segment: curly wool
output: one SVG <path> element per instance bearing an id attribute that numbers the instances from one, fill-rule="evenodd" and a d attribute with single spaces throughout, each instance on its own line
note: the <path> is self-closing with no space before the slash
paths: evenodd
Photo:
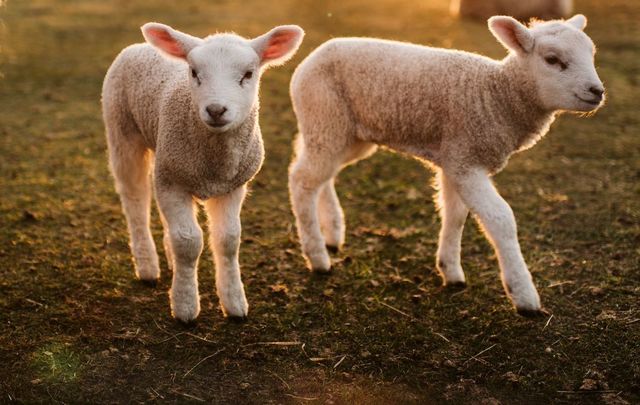
<path id="1" fill-rule="evenodd" d="M 257 99 L 248 118 L 238 128 L 223 134 L 212 134 L 199 118 L 189 90 L 187 64 L 161 56 L 150 44 L 135 44 L 124 49 L 117 57 L 108 71 L 103 86 L 103 112 L 105 121 L 118 122 L 121 127 L 131 129 L 122 135 L 128 137 L 130 142 L 135 142 L 134 137 L 139 136 L 146 147 L 155 151 L 155 174 L 159 182 L 181 185 L 185 191 L 201 199 L 228 193 L 251 180 L 259 170 L 263 162 L 264 150 L 258 119 L 259 104 Z M 113 140 L 115 145 L 122 140 Z"/>
<path id="2" fill-rule="evenodd" d="M 350 115 L 345 132 L 358 140 L 385 145 L 441 166 L 455 166 L 456 170 L 480 165 L 495 173 L 504 166 L 512 153 L 531 146 L 547 131 L 555 115 L 539 106 L 535 97 L 534 85 L 528 77 L 519 74 L 518 59 L 512 55 L 502 62 L 472 53 L 433 48 L 391 41 L 360 38 L 341 38 L 329 41 L 313 52 L 296 71 L 292 80 L 291 87 L 296 114 L 302 117 L 300 131 L 316 143 L 336 143 L 335 139 L 321 139 L 333 137 L 335 132 L 324 130 L 318 120 L 323 120 L 317 112 L 320 108 L 328 116 Z M 335 97 L 341 100 L 339 104 L 332 103 Z"/>

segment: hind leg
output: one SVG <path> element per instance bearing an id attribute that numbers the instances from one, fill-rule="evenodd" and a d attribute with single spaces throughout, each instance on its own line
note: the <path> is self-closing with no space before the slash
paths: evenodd
<path id="1" fill-rule="evenodd" d="M 340 167 L 332 154 L 324 154 L 319 150 L 311 151 L 302 144 L 290 167 L 289 178 L 289 187 L 291 201 L 303 254 L 309 267 L 314 271 L 325 272 L 329 270 L 331 266 L 330 258 L 325 245 L 325 241 L 321 231 L 318 215 L 318 200 L 321 188 L 334 177 Z"/>
<path id="2" fill-rule="evenodd" d="M 303 254 L 310 268 L 315 271 L 325 272 L 329 270 L 331 265 L 326 245 L 338 247 L 344 242 L 344 216 L 334 186 L 334 178 L 342 167 L 372 153 L 375 149 L 374 145 L 358 141 L 350 142 L 344 137 L 335 136 L 343 141 L 342 145 L 335 141 L 330 147 L 308 147 L 301 136 L 298 140 L 297 153 L 290 167 L 289 180 L 290 195 Z"/>
<path id="3" fill-rule="evenodd" d="M 291 84 L 291 98 L 300 133 L 296 141 L 296 154 L 289 170 L 289 188 L 291 201 L 303 254 L 310 269 L 318 271 L 329 271 L 331 264 L 325 243 L 325 234 L 330 244 L 340 245 L 344 239 L 344 227 L 342 211 L 333 184 L 333 179 L 343 165 L 348 159 L 351 148 L 360 143 L 357 139 L 357 126 L 343 95 L 337 92 L 331 76 L 307 71 L 308 67 L 302 66 L 294 75 Z"/>
<path id="4" fill-rule="evenodd" d="M 331 251 L 337 252 L 344 243 L 345 233 L 344 214 L 337 195 L 334 182 L 335 178 L 332 178 L 321 186 L 318 199 L 317 211 L 318 215 L 321 232 L 324 237 L 326 246 Z"/>
<path id="5" fill-rule="evenodd" d="M 454 186 L 446 175 L 441 171 L 437 174 L 438 192 L 437 204 L 442 221 L 437 254 L 437 268 L 441 275 L 445 285 L 465 285 L 465 276 L 461 264 L 461 240 L 464 226 L 469 210 L 460 197 Z"/>
<path id="6" fill-rule="evenodd" d="M 127 137 L 112 132 L 108 134 L 110 163 L 115 182 L 116 189 L 119 194 L 126 219 L 130 236 L 130 245 L 134 259 L 136 275 L 141 280 L 151 282 L 157 281 L 160 274 L 156 247 L 149 228 L 150 213 L 151 189 L 150 167 L 152 160 L 152 154 L 135 134 Z"/>
<path id="7" fill-rule="evenodd" d="M 343 245 L 345 238 L 345 229 L 344 216 L 335 187 L 335 177 L 333 177 L 321 186 L 318 201 L 318 214 L 321 231 L 325 239 L 325 242 L 329 250 L 338 251 Z M 373 154 L 378 149 L 376 145 L 366 142 L 357 142 L 346 149 L 346 153 L 343 160 L 342 167 L 343 168 Z"/>

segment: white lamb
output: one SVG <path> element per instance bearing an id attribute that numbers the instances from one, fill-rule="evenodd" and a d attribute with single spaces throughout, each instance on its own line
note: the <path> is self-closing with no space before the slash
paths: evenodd
<path id="1" fill-rule="evenodd" d="M 510 52 L 501 62 L 471 53 L 368 38 L 343 38 L 330 40 L 311 53 L 297 68 L 291 80 L 291 95 L 300 133 L 296 142 L 296 155 L 290 167 L 289 182 L 290 194 L 303 253 L 311 269 L 328 272 L 331 263 L 327 247 L 338 248 L 343 244 L 345 231 L 343 214 L 334 187 L 334 178 L 343 167 L 370 155 L 381 145 L 416 157 L 437 170 L 438 204 L 442 221 L 436 263 L 445 284 L 465 284 L 465 277 L 460 262 L 460 244 L 463 227 L 469 210 L 474 213 L 497 252 L 504 288 L 518 311 L 527 315 L 539 314 L 541 310 L 539 297 L 520 250 L 514 217 L 510 207 L 494 188 L 490 177 L 503 168 L 512 154 L 531 147 L 545 134 L 558 113 L 564 111 L 592 112 L 602 104 L 604 89 L 594 67 L 594 44 L 584 32 L 586 17 L 577 15 L 566 21 L 535 22 L 528 28 L 511 17 L 496 16 L 489 19 L 489 30 Z"/>
<path id="2" fill-rule="evenodd" d="M 264 152 L 258 117 L 258 94 L 260 75 L 268 67 L 284 63 L 296 52 L 304 34 L 298 26 L 279 26 L 252 41 L 233 34 L 216 34 L 203 39 L 194 37 L 157 23 L 147 23 L 141 29 L 148 44 L 135 44 L 124 49 L 109 68 L 103 85 L 102 100 L 111 169 L 127 221 L 137 277 L 154 284 L 160 273 L 156 249 L 149 227 L 152 165 L 156 199 L 164 228 L 164 246 L 173 274 L 170 299 L 173 317 L 185 322 L 195 320 L 200 310 L 197 275 L 198 260 L 203 247 L 202 231 L 196 219 L 197 201 L 202 202 L 209 218 L 210 244 L 215 263 L 217 293 L 225 316 L 246 317 L 248 308 L 238 262 L 241 227 L 239 214 L 246 191 L 246 185 L 261 168 Z"/>
<path id="3" fill-rule="evenodd" d="M 482 19 L 486 19 L 491 16 L 500 14 L 509 15 L 520 20 L 528 20 L 533 17 L 543 19 L 547 19 L 568 17 L 571 14 L 573 6 L 573 0 L 452 0 L 450 4 L 450 10 L 452 15 Z"/>

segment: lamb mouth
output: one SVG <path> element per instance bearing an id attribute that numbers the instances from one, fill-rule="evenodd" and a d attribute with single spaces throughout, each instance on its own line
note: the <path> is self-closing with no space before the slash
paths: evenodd
<path id="1" fill-rule="evenodd" d="M 590 105 L 596 106 L 594 105 L 599 105 L 602 100 L 603 99 L 594 100 L 590 100 L 584 99 L 580 97 L 576 94 L 574 94 L 576 98 L 577 98 L 581 101 Z"/>
<path id="2" fill-rule="evenodd" d="M 208 121 L 205 123 L 211 128 L 216 130 L 220 130 L 226 127 L 231 122 L 227 121 L 222 122 L 218 121 L 216 122 Z"/>

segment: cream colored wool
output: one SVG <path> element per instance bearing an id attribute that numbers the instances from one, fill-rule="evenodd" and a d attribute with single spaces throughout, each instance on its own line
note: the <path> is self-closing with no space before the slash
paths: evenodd
<path id="1" fill-rule="evenodd" d="M 594 45 L 583 31 L 587 18 L 578 14 L 569 20 L 538 23 L 528 28 L 509 17 L 492 17 L 489 21 L 490 30 L 510 52 L 505 59 L 498 61 L 472 53 L 369 38 L 341 38 L 330 40 L 311 53 L 297 68 L 291 82 L 291 95 L 300 133 L 296 143 L 296 155 L 290 167 L 289 183 L 291 199 L 303 253 L 311 269 L 327 272 L 331 265 L 326 246 L 339 247 L 344 243 L 344 217 L 334 186 L 334 178 L 344 166 L 371 155 L 379 144 L 420 159 L 438 172 L 439 206 L 443 222 L 436 264 L 446 284 L 466 283 L 460 262 L 460 238 L 469 209 L 477 216 L 487 236 L 496 249 L 504 287 L 517 309 L 523 313 L 536 313 L 541 309 L 539 297 L 520 251 L 514 217 L 510 207 L 495 190 L 490 177 L 503 168 L 512 154 L 530 147 L 546 133 L 558 113 L 565 110 L 584 112 L 593 111 L 602 104 L 604 90 L 594 67 Z"/>
<path id="2" fill-rule="evenodd" d="M 103 113 L 109 150 L 109 161 L 128 224 L 137 277 L 154 282 L 160 274 L 156 248 L 149 229 L 149 216 L 152 178 L 164 230 L 164 243 L 168 261 L 174 272 L 170 296 L 172 312 L 177 319 L 187 322 L 196 318 L 200 310 L 197 275 L 198 260 L 203 246 L 202 231 L 196 218 L 198 200 L 203 204 L 209 218 L 210 242 L 215 261 L 217 292 L 225 315 L 243 317 L 247 315 L 248 305 L 240 275 L 238 256 L 241 229 L 240 212 L 247 184 L 262 166 L 264 151 L 258 119 L 258 92 L 261 73 L 268 67 L 284 63 L 296 52 L 304 33 L 297 25 L 276 27 L 265 35 L 249 40 L 233 34 L 216 34 L 203 39 L 190 36 L 162 24 L 148 23 L 141 28 L 148 43 L 129 46 L 120 53 L 106 74 L 102 93 Z"/>

